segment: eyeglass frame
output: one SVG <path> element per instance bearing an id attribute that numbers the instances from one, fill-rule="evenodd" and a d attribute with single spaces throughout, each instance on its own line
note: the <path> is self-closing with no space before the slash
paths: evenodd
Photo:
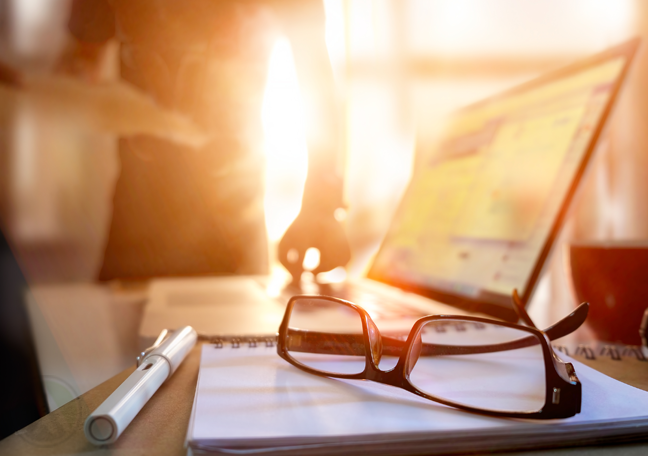
<path id="1" fill-rule="evenodd" d="M 322 377 L 356 380 L 370 380 L 379 383 L 401 388 L 423 398 L 452 407 L 470 412 L 498 417 L 536 419 L 550 419 L 571 417 L 580 412 L 582 393 L 581 384 L 571 363 L 565 362 L 558 356 L 551 345 L 549 334 L 552 340 L 570 333 L 581 325 L 588 313 L 589 303 L 583 303 L 572 313 L 557 323 L 542 331 L 533 326 L 525 326 L 514 323 L 478 317 L 451 315 L 431 315 L 420 318 L 415 322 L 402 346 L 396 366 L 387 370 L 381 370 L 376 361 L 375 349 L 385 340 L 403 342 L 397 339 L 387 338 L 382 335 L 366 310 L 357 304 L 335 297 L 316 295 L 296 295 L 289 299 L 279 330 L 277 340 L 277 352 L 279 356 L 294 366 L 308 373 Z M 425 393 L 412 384 L 409 378 L 408 366 L 414 345 L 424 325 L 430 322 L 448 320 L 472 323 L 493 324 L 526 332 L 537 338 L 542 348 L 545 371 L 545 403 L 539 410 L 526 412 L 513 412 L 483 409 L 451 401 Z M 317 370 L 301 363 L 290 355 L 287 344 L 290 318 L 295 302 L 300 299 L 322 299 L 344 305 L 356 311 L 360 317 L 363 328 L 365 367 L 362 372 L 354 374 L 330 373 Z M 532 323 L 522 308 L 525 321 Z M 341 335 L 334 333 L 326 333 L 330 335 Z M 455 346 L 465 348 L 471 346 Z"/>

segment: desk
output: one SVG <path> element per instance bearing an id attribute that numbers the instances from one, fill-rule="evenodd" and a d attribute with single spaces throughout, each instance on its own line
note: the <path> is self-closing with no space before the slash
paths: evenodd
<path id="1" fill-rule="evenodd" d="M 97 407 L 129 376 L 136 366 L 129 368 L 44 417 L 0 442 L 0 455 L 29 455 L 92 454 L 157 455 L 185 455 L 184 443 L 196 385 L 200 353 L 200 347 L 196 346 L 171 378 L 164 383 L 131 424 L 124 432 L 116 443 L 105 448 L 98 448 L 88 442 L 83 432 L 83 425 L 87 416 Z"/>
<path id="2" fill-rule="evenodd" d="M 198 372 L 200 349 L 198 344 L 169 381 L 164 384 L 125 431 L 116 443 L 104 448 L 97 448 L 87 442 L 83 433 L 83 424 L 86 417 L 134 370 L 134 366 L 124 371 L 13 435 L 0 442 L 0 452 L 3 456 L 14 455 L 32 456 L 70 454 L 153 455 L 185 455 L 184 441 L 192 406 Z M 595 361 L 582 361 L 621 380 L 648 391 L 648 363 L 627 359 L 622 362 L 599 358 Z M 509 455 L 532 456 L 543 454 L 579 456 L 592 455 L 602 456 L 606 455 L 643 456 L 648 454 L 648 436 L 646 442 L 611 446 L 569 448 L 527 452 L 505 453 Z"/>

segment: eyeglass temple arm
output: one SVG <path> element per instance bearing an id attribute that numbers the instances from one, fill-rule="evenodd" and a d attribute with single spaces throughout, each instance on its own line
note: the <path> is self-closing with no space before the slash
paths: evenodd
<path id="1" fill-rule="evenodd" d="M 514 288 L 512 294 L 513 307 L 515 311 L 518 316 L 518 321 L 521 320 L 530 327 L 538 329 L 526 311 L 524 304 L 519 296 L 517 289 Z"/>
<path id="2" fill-rule="evenodd" d="M 364 338 L 362 334 L 344 334 L 297 330 L 288 328 L 287 349 L 293 351 L 311 353 L 348 355 L 353 356 L 364 356 L 365 352 Z M 513 341 L 499 344 L 481 345 L 467 345 L 463 346 L 423 343 L 420 356 L 434 356 L 489 353 L 516 349 L 534 345 L 538 342 L 535 337 L 530 336 Z M 580 327 L 587 317 L 589 307 L 589 303 L 583 303 L 570 314 L 545 330 L 544 332 L 550 340 L 555 340 L 571 333 Z M 382 355 L 400 356 L 405 344 L 404 340 L 391 337 L 382 336 L 383 348 Z"/>
<path id="3" fill-rule="evenodd" d="M 537 344 L 537 340 L 534 336 L 529 336 L 509 342 L 497 344 L 483 345 L 465 345 L 461 346 L 423 343 L 420 356 L 458 355 L 463 354 L 473 354 L 488 353 L 511 350 L 532 346 Z M 589 303 L 582 303 L 573 312 L 556 323 L 543 331 L 550 341 L 556 340 L 573 332 L 580 327 L 585 320 L 589 310 Z M 383 354 L 389 354 L 385 348 L 387 344 L 383 336 Z"/>
<path id="4" fill-rule="evenodd" d="M 571 313 L 553 325 L 547 328 L 543 331 L 551 341 L 558 339 L 574 332 L 585 322 L 589 311 L 589 303 L 583 302 Z"/>
<path id="5" fill-rule="evenodd" d="M 547 328 L 543 331 L 549 340 L 553 341 L 572 333 L 582 325 L 586 319 L 589 311 L 589 303 L 583 302 L 571 313 L 553 325 Z M 519 297 L 516 289 L 513 289 L 513 296 L 514 306 L 521 320 L 522 320 L 530 326 L 537 329 L 537 328 L 527 313 Z"/>
<path id="6" fill-rule="evenodd" d="M 333 354 L 355 356 L 365 356 L 365 344 L 363 334 L 352 334 L 328 333 L 287 328 L 286 348 L 291 351 L 308 353 L 327 354 Z"/>
<path id="7" fill-rule="evenodd" d="M 517 349 L 532 346 L 538 344 L 538 339 L 533 336 L 529 336 L 509 342 L 497 344 L 485 345 L 466 345 L 462 346 L 452 345 L 430 344 L 424 343 L 422 346 L 420 356 L 434 356 L 490 353 Z M 543 331 L 550 341 L 556 340 L 573 332 L 580 327 L 585 320 L 587 316 L 589 308 L 589 303 L 584 302 L 578 306 L 576 310 L 555 324 Z M 383 348 L 383 354 L 387 354 L 385 350 Z M 385 342 L 383 337 L 383 345 Z"/>
<path id="8" fill-rule="evenodd" d="M 583 302 L 570 314 L 555 324 L 545 329 L 544 332 L 550 340 L 555 340 L 565 336 L 573 332 L 581 326 L 587 317 L 589 308 L 589 303 Z M 538 329 L 532 320 L 526 311 L 523 303 L 518 293 L 517 289 L 514 289 L 512 294 L 513 306 L 520 320 L 521 320 L 529 326 Z"/>

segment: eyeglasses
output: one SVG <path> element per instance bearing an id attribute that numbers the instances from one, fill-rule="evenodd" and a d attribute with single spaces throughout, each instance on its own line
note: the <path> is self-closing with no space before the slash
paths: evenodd
<path id="1" fill-rule="evenodd" d="M 589 304 L 583 303 L 573 313 L 543 331 L 535 328 L 514 291 L 515 307 L 521 319 L 530 326 L 467 316 L 435 315 L 418 319 L 408 334 L 382 336 L 369 314 L 362 307 L 341 299 L 323 296 L 294 296 L 289 300 L 279 332 L 277 347 L 279 356 L 300 369 L 314 375 L 345 379 L 364 379 L 402 388 L 423 398 L 456 408 L 501 417 L 545 419 L 570 417 L 580 412 L 581 386 L 572 364 L 561 361 L 549 342 L 575 331 L 586 320 Z"/>

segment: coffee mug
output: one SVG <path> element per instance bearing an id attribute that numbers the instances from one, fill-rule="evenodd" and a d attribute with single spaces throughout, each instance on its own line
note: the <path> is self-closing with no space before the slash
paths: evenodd
<path id="1" fill-rule="evenodd" d="M 607 241 L 605 242 L 583 242 L 571 244 L 569 250 L 569 262 L 574 292 L 579 302 L 586 301 L 591 303 L 587 323 L 601 341 L 621 343 L 633 345 L 642 345 L 639 330 L 644 312 L 648 307 L 648 241 Z"/>

